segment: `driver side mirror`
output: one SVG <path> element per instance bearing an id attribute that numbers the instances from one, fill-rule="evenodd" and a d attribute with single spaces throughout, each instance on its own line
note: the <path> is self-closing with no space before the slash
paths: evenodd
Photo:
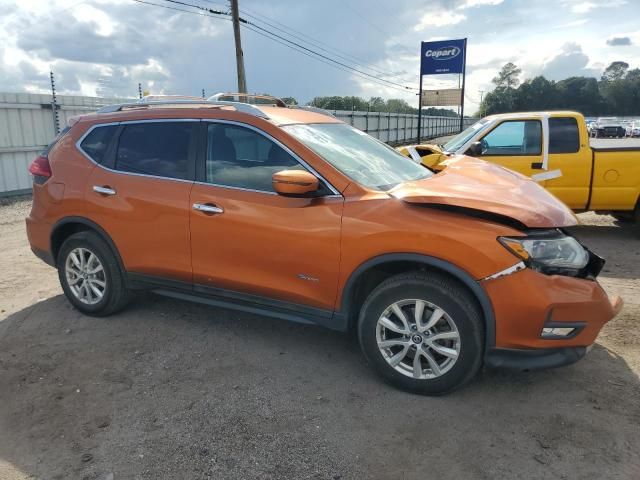
<path id="1" fill-rule="evenodd" d="M 284 170 L 272 174 L 272 184 L 274 189 L 278 194 L 288 196 L 298 196 L 310 193 L 315 192 L 319 189 L 319 181 L 316 176 L 305 170 Z"/>
<path id="2" fill-rule="evenodd" d="M 466 153 L 466 155 L 477 157 L 481 156 L 483 152 L 483 148 L 481 142 L 475 142 L 471 144 Z"/>

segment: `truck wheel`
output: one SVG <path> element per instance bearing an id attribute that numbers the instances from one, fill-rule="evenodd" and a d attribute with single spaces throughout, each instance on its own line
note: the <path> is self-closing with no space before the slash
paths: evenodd
<path id="1" fill-rule="evenodd" d="M 425 395 L 442 395 L 462 386 L 472 379 L 482 365 L 484 330 L 481 314 L 472 295 L 454 280 L 440 274 L 414 272 L 394 276 L 383 282 L 368 296 L 361 309 L 358 325 L 358 334 L 361 347 L 367 360 L 384 379 L 402 390 Z"/>
<path id="2" fill-rule="evenodd" d="M 95 316 L 107 316 L 123 308 L 128 301 L 130 296 L 125 284 L 123 273 L 120 268 L 118 262 L 110 248 L 96 233 L 84 231 L 72 235 L 65 240 L 60 249 L 57 260 L 59 279 L 65 295 L 75 308 L 85 314 Z"/>

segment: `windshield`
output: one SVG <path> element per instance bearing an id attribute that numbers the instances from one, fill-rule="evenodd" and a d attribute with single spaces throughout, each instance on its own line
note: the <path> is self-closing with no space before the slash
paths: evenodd
<path id="1" fill-rule="evenodd" d="M 454 137 L 448 142 L 443 146 L 443 151 L 448 152 L 455 152 L 461 147 L 470 139 L 481 129 L 489 123 L 489 120 L 483 118 Z"/>
<path id="2" fill-rule="evenodd" d="M 286 126 L 282 128 L 323 158 L 341 172 L 356 182 L 364 186 L 379 190 L 388 190 L 400 183 L 432 177 L 432 172 L 397 152 L 392 148 L 355 128 L 343 123 L 333 123 L 331 124 L 299 124 Z"/>

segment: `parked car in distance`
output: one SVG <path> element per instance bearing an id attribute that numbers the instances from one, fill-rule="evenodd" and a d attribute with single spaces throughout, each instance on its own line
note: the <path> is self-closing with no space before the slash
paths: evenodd
<path id="1" fill-rule="evenodd" d="M 596 138 L 624 138 L 626 134 L 625 126 L 619 120 L 613 117 L 600 117 L 596 122 L 592 129 Z"/>
<path id="2" fill-rule="evenodd" d="M 480 120 L 442 146 L 426 144 L 399 148 L 400 152 L 437 171 L 446 168 L 450 161 L 460 155 L 471 155 L 493 163 L 499 164 L 534 179 L 575 211 L 586 211 L 590 210 L 609 213 L 621 219 L 634 219 L 640 224 L 640 147 L 623 145 L 591 146 L 583 117 L 580 113 L 567 111 L 511 113 L 490 116 Z"/>
<path id="3" fill-rule="evenodd" d="M 435 174 L 361 131 L 321 112 L 275 106 L 259 106 L 221 100 L 230 94 L 201 101 L 180 100 L 114 105 L 78 118 L 29 166 L 33 177 L 33 206 L 25 224 L 33 253 L 57 269 L 61 286 L 71 305 L 87 315 L 106 316 L 122 309 L 134 291 L 144 289 L 179 299 L 201 302 L 356 333 L 367 360 L 380 375 L 397 387 L 420 394 L 443 394 L 468 382 L 483 365 L 521 369 L 551 367 L 572 363 L 583 357 L 605 323 L 615 316 L 623 304 L 619 297 L 608 297 L 596 280 L 604 261 L 562 229 L 578 223 L 571 210 L 533 181 L 501 167 L 470 157 L 456 157 L 444 172 Z"/>
<path id="4" fill-rule="evenodd" d="M 633 122 L 629 122 L 626 128 L 626 135 L 631 138 L 640 137 L 640 121 L 631 121 Z"/>

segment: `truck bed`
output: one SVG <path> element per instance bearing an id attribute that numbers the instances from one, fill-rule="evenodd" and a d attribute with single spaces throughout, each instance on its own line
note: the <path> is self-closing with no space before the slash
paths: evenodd
<path id="1" fill-rule="evenodd" d="M 627 151 L 640 150 L 640 138 L 609 139 L 601 138 L 590 138 L 590 144 L 591 148 L 597 151 L 601 151 L 605 150 L 610 151 Z"/>

